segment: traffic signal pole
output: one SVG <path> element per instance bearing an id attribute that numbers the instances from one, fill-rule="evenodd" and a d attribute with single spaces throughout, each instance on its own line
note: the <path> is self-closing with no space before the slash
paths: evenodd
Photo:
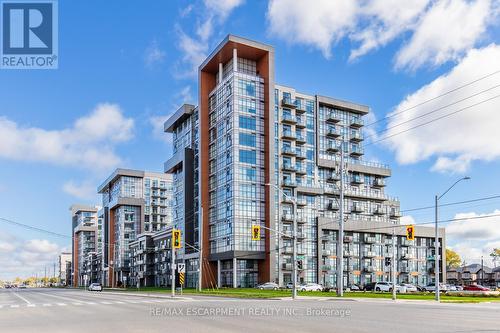
<path id="1" fill-rule="evenodd" d="M 175 297 L 175 252 L 174 241 L 174 237 L 172 237 L 171 245 L 172 245 L 171 265 L 171 296 L 174 297 Z"/>

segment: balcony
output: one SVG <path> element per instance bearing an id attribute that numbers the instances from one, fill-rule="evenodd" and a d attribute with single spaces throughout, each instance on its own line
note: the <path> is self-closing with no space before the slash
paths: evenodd
<path id="1" fill-rule="evenodd" d="M 284 178 L 282 184 L 283 186 L 288 187 L 295 187 L 297 186 L 296 182 L 288 178 Z"/>
<path id="2" fill-rule="evenodd" d="M 296 202 L 298 206 L 306 206 L 307 204 L 307 202 L 305 198 L 298 198 Z"/>
<path id="3" fill-rule="evenodd" d="M 340 136 L 341 135 L 339 131 L 334 127 L 329 127 L 326 132 L 325 135 L 328 137 L 332 138 L 336 138 Z"/>
<path id="4" fill-rule="evenodd" d="M 331 271 L 333 269 L 331 265 L 322 265 L 321 267 L 322 271 Z"/>
<path id="5" fill-rule="evenodd" d="M 287 155 L 292 156 L 296 155 L 296 151 L 291 147 L 287 146 L 283 146 L 281 152 L 283 155 Z"/>
<path id="6" fill-rule="evenodd" d="M 293 247 L 291 246 L 287 246 L 283 248 L 282 253 L 291 254 L 293 253 Z"/>
<path id="7" fill-rule="evenodd" d="M 294 216 L 293 218 L 293 214 L 283 214 L 282 217 L 282 221 L 287 222 L 293 222 Z"/>
<path id="8" fill-rule="evenodd" d="M 333 252 L 335 251 L 329 250 L 323 250 L 322 253 L 323 256 L 330 256 L 335 253 Z"/>
<path id="9" fill-rule="evenodd" d="M 355 142 L 359 142 L 363 141 L 363 138 L 360 132 L 353 132 L 355 133 L 351 133 L 350 137 L 350 141 Z"/>
<path id="10" fill-rule="evenodd" d="M 294 140 L 296 139 L 295 133 L 293 131 L 289 130 L 283 130 L 281 136 L 283 139 Z"/>
<path id="11" fill-rule="evenodd" d="M 364 257 L 371 258 L 375 257 L 377 256 L 375 252 L 373 251 L 365 251 L 364 253 Z"/>
<path id="12" fill-rule="evenodd" d="M 340 150 L 340 144 L 337 143 L 333 141 L 328 141 L 326 147 L 326 151 L 332 153 L 339 152 Z"/>
<path id="13" fill-rule="evenodd" d="M 285 230 L 282 230 L 282 236 L 285 238 L 292 238 L 293 236 L 292 230 L 287 229 L 283 229 Z"/>
<path id="14" fill-rule="evenodd" d="M 290 163 L 283 163 L 282 166 L 282 170 L 285 171 L 295 172 L 296 171 L 296 167 Z"/>
<path id="15" fill-rule="evenodd" d="M 363 184 L 364 182 L 364 178 L 362 176 L 358 175 L 353 175 L 351 179 L 351 183 L 354 184 Z"/>
<path id="16" fill-rule="evenodd" d="M 353 237 L 351 236 L 344 236 L 344 243 L 351 243 L 353 241 Z"/>
<path id="17" fill-rule="evenodd" d="M 406 238 L 403 238 L 400 245 L 404 247 L 414 246 L 414 241 L 407 240 Z"/>
<path id="18" fill-rule="evenodd" d="M 327 204 L 327 209 L 333 211 L 339 210 L 339 206 L 337 202 L 336 201 L 332 201 Z"/>
<path id="19" fill-rule="evenodd" d="M 401 259 L 406 260 L 410 260 L 415 259 L 415 256 L 411 254 L 407 253 L 405 255 L 404 253 L 401 257 Z"/>
<path id="20" fill-rule="evenodd" d="M 376 237 L 370 236 L 365 236 L 364 238 L 364 242 L 369 244 L 373 244 L 376 243 Z"/>
<path id="21" fill-rule="evenodd" d="M 296 106 L 295 101 L 290 98 L 284 98 L 281 100 L 281 104 L 283 107 L 292 108 L 296 108 Z"/>
<path id="22" fill-rule="evenodd" d="M 286 203 L 293 203 L 293 202 L 290 196 L 282 196 L 282 198 L 281 202 Z"/>
<path id="23" fill-rule="evenodd" d="M 361 117 L 351 117 L 350 121 L 349 123 L 350 127 L 355 128 L 359 128 L 363 126 L 363 119 L 362 121 Z"/>
<path id="24" fill-rule="evenodd" d="M 285 270 L 290 271 L 294 268 L 293 267 L 292 263 L 283 263 L 282 266 L 282 270 Z"/>
<path id="25" fill-rule="evenodd" d="M 364 154 L 364 150 L 361 148 L 357 146 L 352 146 L 351 148 L 350 155 L 353 156 L 362 156 Z"/>
<path id="26" fill-rule="evenodd" d="M 295 101 L 296 113 L 300 113 L 302 114 L 306 112 L 306 109 L 304 100 L 300 99 L 296 99 Z"/>
<path id="27" fill-rule="evenodd" d="M 354 252 L 352 251 L 344 250 L 343 252 L 343 256 L 346 257 L 350 257 L 354 256 Z"/>
<path id="28" fill-rule="evenodd" d="M 307 172 L 305 167 L 301 165 L 297 164 L 296 164 L 295 168 L 296 168 L 295 172 L 298 174 L 303 174 L 304 176 Z"/>
<path id="29" fill-rule="evenodd" d="M 362 205 L 358 204 L 353 204 L 351 208 L 351 212 L 356 213 L 360 213 L 364 212 L 364 207 Z"/>
<path id="30" fill-rule="evenodd" d="M 340 121 L 340 115 L 336 112 L 328 112 L 326 116 L 326 120 L 327 122 L 336 123 Z"/>
<path id="31" fill-rule="evenodd" d="M 306 143 L 306 139 L 301 133 L 297 133 L 296 136 L 296 143 L 299 144 L 304 144 Z"/>
<path id="32" fill-rule="evenodd" d="M 297 116 L 296 117 L 296 127 L 299 128 L 305 128 L 306 126 L 305 117 Z"/>
<path id="33" fill-rule="evenodd" d="M 390 210 L 390 214 L 389 214 L 391 218 L 399 218 L 401 216 L 399 210 L 394 208 L 391 208 Z"/>
<path id="34" fill-rule="evenodd" d="M 302 160 L 307 158 L 306 153 L 305 151 L 299 148 L 296 148 L 296 153 L 295 151 L 296 157 L 297 159 L 301 159 Z"/>
<path id="35" fill-rule="evenodd" d="M 376 215 L 385 215 L 385 210 L 381 207 L 377 207 L 373 210 L 373 214 Z"/>
<path id="36" fill-rule="evenodd" d="M 386 186 L 385 181 L 383 178 L 375 178 L 373 181 L 372 186 L 375 187 L 384 187 Z"/>
<path id="37" fill-rule="evenodd" d="M 369 273 L 375 272 L 375 268 L 372 266 L 365 266 L 363 270 L 366 272 L 371 272 Z"/>
<path id="38" fill-rule="evenodd" d="M 339 191 L 336 187 L 332 186 L 325 186 L 324 188 L 324 192 L 325 194 L 329 194 L 333 195 L 338 193 Z"/>
<path id="39" fill-rule="evenodd" d="M 296 124 L 297 120 L 296 119 L 293 115 L 287 114 L 283 114 L 282 117 L 282 122 L 285 123 L 292 124 Z"/>
<path id="40" fill-rule="evenodd" d="M 408 267 L 400 267 L 400 273 L 408 273 L 410 272 L 410 268 Z"/>
<path id="41" fill-rule="evenodd" d="M 329 182 L 336 182 L 340 180 L 340 176 L 336 173 L 334 172 L 332 172 L 328 174 L 326 181 Z"/>
<path id="42" fill-rule="evenodd" d="M 307 221 L 305 217 L 301 215 L 298 215 L 297 218 L 297 223 L 300 224 L 305 224 Z"/>

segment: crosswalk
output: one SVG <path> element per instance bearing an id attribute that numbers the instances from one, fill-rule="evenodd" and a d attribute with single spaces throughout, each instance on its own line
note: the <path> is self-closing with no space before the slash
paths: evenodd
<path id="1" fill-rule="evenodd" d="M 16 309 L 35 308 L 39 307 L 44 308 L 53 307 L 51 308 L 57 307 L 76 306 L 80 307 L 85 306 L 103 306 L 116 305 L 139 304 L 156 304 L 177 302 L 180 300 L 160 299 L 150 299 L 144 300 L 139 299 L 135 300 L 127 300 L 115 301 L 111 300 L 95 301 L 85 301 L 65 302 L 43 303 L 16 304 L 0 304 L 0 310 Z"/>

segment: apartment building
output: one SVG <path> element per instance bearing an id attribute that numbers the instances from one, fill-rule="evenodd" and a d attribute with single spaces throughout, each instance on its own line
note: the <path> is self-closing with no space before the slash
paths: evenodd
<path id="1" fill-rule="evenodd" d="M 68 273 L 67 268 L 67 262 L 71 263 L 72 259 L 72 253 L 70 252 L 61 252 L 58 259 L 59 271 L 59 285 L 64 286 L 68 286 L 70 282 L 70 278 L 71 270 Z"/>
<path id="2" fill-rule="evenodd" d="M 168 174 L 126 169 L 116 169 L 103 183 L 98 189 L 98 193 L 102 194 L 103 213 L 102 224 L 103 235 L 102 240 L 103 245 L 102 264 L 102 283 L 107 286 L 120 286 L 129 284 L 130 262 L 130 243 L 136 240 L 140 234 L 160 231 L 165 229 L 172 223 L 172 212 L 171 208 L 172 196 L 172 176 Z"/>
<path id="3" fill-rule="evenodd" d="M 138 287 L 148 287 L 155 286 L 154 259 L 155 256 L 154 245 L 151 232 L 138 235 L 137 239 L 130 243 L 130 285 Z"/>
<path id="4" fill-rule="evenodd" d="M 369 112 L 369 106 L 320 95 L 298 92 L 294 88 L 275 84 L 274 73 L 274 48 L 268 45 L 230 35 L 219 44 L 199 68 L 199 106 L 183 105 L 165 124 L 165 132 L 173 134 L 174 154 L 165 164 L 164 171 L 174 175 L 176 228 L 182 229 L 189 245 L 196 245 L 189 250 L 185 247 L 181 253 L 190 253 L 192 262 L 202 263 L 202 286 L 250 287 L 262 282 L 273 281 L 283 285 L 291 281 L 292 272 L 293 226 L 294 216 L 297 221 L 299 282 L 318 282 L 330 287 L 336 284 L 336 246 L 338 238 L 340 186 L 343 182 L 345 227 L 343 256 L 345 285 L 366 283 L 390 279 L 389 254 L 396 250 L 398 282 L 425 284 L 434 281 L 434 229 L 422 227 L 416 227 L 416 241 L 406 241 L 404 228 L 400 224 L 399 199 L 388 196 L 385 189 L 392 172 L 387 165 L 364 160 L 364 118 Z M 261 225 L 262 237 L 260 241 L 251 241 L 251 225 Z M 445 229 L 439 229 L 439 248 L 445 248 Z M 441 280 L 445 280 L 445 263 L 440 249 Z M 340 173 L 341 156 L 344 163 L 344 173 Z M 201 259 L 197 248 L 203 249 Z M 393 236 L 397 245 L 392 248 Z"/>
<path id="5" fill-rule="evenodd" d="M 74 287 L 83 286 L 87 281 L 87 285 L 91 281 L 88 272 L 89 267 L 91 266 L 92 256 L 96 254 L 97 246 L 97 215 L 98 207 L 75 204 L 70 207 L 72 219 L 72 253 L 73 257 L 72 262 L 72 282 Z"/>
<path id="6" fill-rule="evenodd" d="M 495 287 L 500 286 L 500 268 L 491 268 L 485 265 L 477 264 L 471 264 L 465 266 L 453 268 L 448 268 L 447 273 L 447 277 L 448 283 L 455 285 L 469 285 L 478 284 L 486 286 Z"/>

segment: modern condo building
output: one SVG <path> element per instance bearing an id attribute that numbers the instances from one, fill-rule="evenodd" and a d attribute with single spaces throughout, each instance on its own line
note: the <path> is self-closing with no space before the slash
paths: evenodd
<path id="1" fill-rule="evenodd" d="M 250 287 L 262 282 L 273 281 L 283 285 L 291 281 L 292 269 L 293 219 L 297 217 L 297 227 L 299 282 L 318 282 L 330 287 L 336 284 L 336 265 L 338 254 L 344 259 L 344 284 L 361 284 L 390 279 L 390 266 L 385 265 L 393 250 L 391 244 L 394 231 L 398 281 L 425 284 L 434 280 L 433 228 L 416 227 L 416 241 L 407 241 L 400 223 L 399 201 L 384 193 L 391 171 L 387 165 L 364 160 L 364 117 L 370 111 L 367 106 L 320 95 L 301 93 L 290 87 L 274 84 L 274 47 L 229 34 L 199 67 L 199 106 L 183 105 L 165 124 L 165 131 L 173 134 L 174 154 L 165 164 L 165 172 L 173 175 L 175 227 L 182 230 L 187 244 L 179 253 L 178 260 L 196 262 L 201 247 L 202 286 L 218 286 Z M 336 252 L 339 223 L 339 202 L 341 177 L 343 181 L 345 224 L 344 248 L 342 255 Z M 263 238 L 259 241 L 251 241 L 251 225 L 261 225 Z M 445 241 L 444 229 L 439 229 L 441 246 Z M 341 153 L 344 161 L 344 173 L 340 173 Z M 192 281 L 197 280 L 197 270 L 192 270 Z"/>
<path id="2" fill-rule="evenodd" d="M 172 176 L 168 174 L 126 169 L 116 169 L 98 189 L 98 192 L 102 194 L 103 205 L 102 220 L 102 248 L 102 283 L 108 286 L 127 285 L 129 281 L 130 265 L 130 243 L 134 241 L 139 234 L 160 231 L 166 229 L 172 222 L 171 204 L 172 200 Z"/>

